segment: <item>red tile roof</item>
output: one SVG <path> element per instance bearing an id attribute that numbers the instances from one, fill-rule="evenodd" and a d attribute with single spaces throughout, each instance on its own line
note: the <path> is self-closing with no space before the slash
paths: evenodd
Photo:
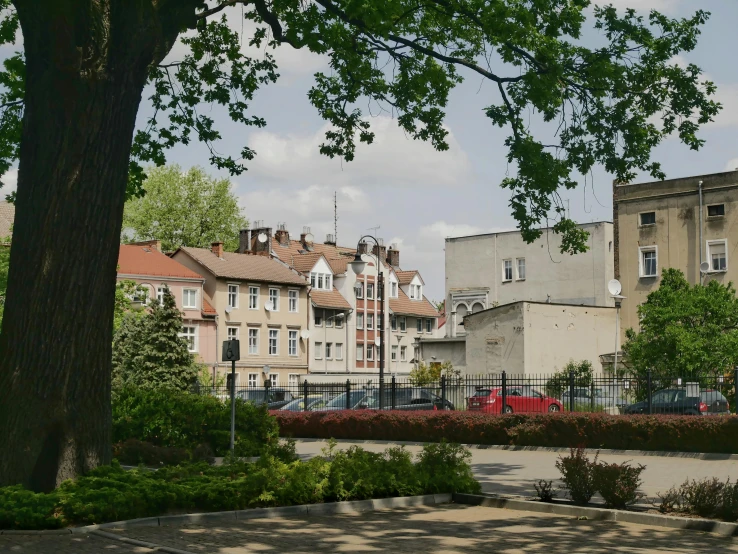
<path id="1" fill-rule="evenodd" d="M 401 285 L 409 284 L 418 273 L 416 270 L 410 270 L 408 271 L 397 271 L 395 272 L 397 276 L 398 280 Z"/>
<path id="2" fill-rule="evenodd" d="M 203 298 L 202 314 L 205 315 L 217 315 L 217 312 L 206 298 Z"/>
<path id="3" fill-rule="evenodd" d="M 320 258 L 324 255 L 313 251 L 312 253 L 295 256 L 289 261 L 284 262 L 293 267 L 298 271 L 304 273 L 308 273 L 315 265 Z"/>
<path id="4" fill-rule="evenodd" d="M 317 307 L 325 308 L 342 309 L 347 310 L 351 308 L 350 304 L 347 301 L 338 291 L 335 287 L 330 291 L 315 289 L 311 290 L 310 295 L 312 303 Z"/>
<path id="5" fill-rule="evenodd" d="M 118 274 L 154 277 L 175 277 L 205 280 L 202 276 L 155 249 L 144 246 L 126 245 L 121 245 L 119 250 L 118 269 Z"/>
<path id="6" fill-rule="evenodd" d="M 389 302 L 391 311 L 396 314 L 437 318 L 440 314 L 432 304 L 425 297 L 421 300 L 411 300 L 400 288 L 399 294 L 397 299 L 390 298 Z"/>

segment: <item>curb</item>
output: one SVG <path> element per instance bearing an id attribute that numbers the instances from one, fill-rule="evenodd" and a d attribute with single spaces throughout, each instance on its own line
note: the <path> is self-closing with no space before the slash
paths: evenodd
<path id="1" fill-rule="evenodd" d="M 106 529 L 126 529 L 135 527 L 197 524 L 215 520 L 247 520 L 261 518 L 309 516 L 324 516 L 348 513 L 359 513 L 387 509 L 424 505 L 434 505 L 452 502 L 452 493 L 416 496 L 375 499 L 267 508 L 260 508 L 232 511 L 213 512 L 150 517 L 63 529 L 47 530 L 0 530 L 0 535 L 53 535 L 94 533 L 109 538 L 125 538 L 118 535 L 102 532 Z M 183 551 L 170 549 L 162 551 L 178 553 Z"/>
<path id="2" fill-rule="evenodd" d="M 547 503 L 531 500 L 519 500 L 503 498 L 495 498 L 477 495 L 463 494 L 453 494 L 453 502 L 460 504 L 542 513 L 574 517 L 585 517 L 589 520 L 602 521 L 613 521 L 667 528 L 700 531 L 727 537 L 738 536 L 738 524 L 712 520 L 670 516 L 658 514 L 632 512 L 621 510 Z"/>
<path id="3" fill-rule="evenodd" d="M 605 455 L 647 456 L 686 458 L 715 461 L 738 461 L 738 454 L 708 453 L 660 451 L 585 448 L 585 452 L 592 454 L 599 453 Z M 463 443 L 460 445 L 470 449 L 491 450 L 518 451 L 539 451 L 559 453 L 566 453 L 570 452 L 570 447 L 555 447 L 531 446 L 472 444 Z M 412 441 L 334 439 L 339 443 L 362 444 L 399 445 L 406 446 L 423 446 L 436 443 Z M 293 438 L 297 442 L 326 442 L 332 439 L 315 438 Z"/>

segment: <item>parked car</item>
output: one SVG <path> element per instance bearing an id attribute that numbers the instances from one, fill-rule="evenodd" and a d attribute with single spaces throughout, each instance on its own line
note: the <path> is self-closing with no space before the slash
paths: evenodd
<path id="1" fill-rule="evenodd" d="M 305 399 L 301 396 L 296 398 L 287 404 L 280 408 L 280 410 L 289 411 L 313 411 L 324 407 L 333 397 L 333 395 L 321 394 L 308 394 L 307 409 L 305 409 Z"/>
<path id="2" fill-rule="evenodd" d="M 545 395 L 534 388 L 529 386 L 507 386 L 506 406 L 502 406 L 502 388 L 478 388 L 474 396 L 468 399 L 467 410 L 472 411 L 479 411 L 489 413 L 518 413 L 541 412 L 559 412 L 563 410 L 563 406 L 559 400 Z"/>
<path id="3" fill-rule="evenodd" d="M 616 391 L 601 388 L 579 387 L 574 387 L 574 398 L 575 408 L 586 412 L 588 408 L 607 411 L 615 414 L 620 413 L 621 409 L 628 404 Z M 569 403 L 570 391 L 567 390 L 562 393 L 561 401 L 566 410 L 569 408 Z"/>
<path id="4" fill-rule="evenodd" d="M 397 388 L 395 392 L 395 410 L 455 410 L 454 404 L 447 400 L 443 401 L 441 397 L 428 390 L 411 388 Z M 348 409 L 362 409 L 379 410 L 379 389 L 360 389 L 351 391 L 348 400 Z M 331 399 L 324 407 L 317 409 L 321 411 L 341 410 L 347 408 L 347 396 L 345 392 Z M 384 402 L 383 409 L 388 410 L 392 409 L 392 391 L 388 386 L 384 392 Z"/>
<path id="5" fill-rule="evenodd" d="M 665 389 L 653 393 L 651 403 L 651 413 L 656 414 L 699 415 L 730 415 L 728 400 L 718 391 L 709 389 L 700 390 L 699 396 L 687 396 L 687 389 Z M 625 407 L 623 411 L 627 414 L 648 414 L 648 401 L 644 400 Z"/>
<path id="6" fill-rule="evenodd" d="M 267 394 L 267 389 L 240 390 L 236 392 L 236 396 L 241 399 L 259 405 L 266 403 L 269 409 L 277 409 L 281 408 L 295 399 L 295 396 L 287 389 L 276 387 L 270 387 Z"/>

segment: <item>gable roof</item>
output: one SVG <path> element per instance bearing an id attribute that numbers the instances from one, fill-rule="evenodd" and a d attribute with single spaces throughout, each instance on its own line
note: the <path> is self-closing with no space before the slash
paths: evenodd
<path id="1" fill-rule="evenodd" d="M 15 208 L 14 204 L 4 201 L 0 202 L 0 240 L 10 236 L 15 214 Z"/>
<path id="2" fill-rule="evenodd" d="M 203 248 L 181 247 L 178 251 L 184 252 L 217 277 L 241 280 L 250 280 L 264 282 L 307 286 L 307 281 L 297 273 L 271 257 L 259 255 L 223 252 L 223 257 L 219 258 L 209 250 Z"/>
<path id="3" fill-rule="evenodd" d="M 121 245 L 119 250 L 118 267 L 118 274 L 154 277 L 174 277 L 204 280 L 202 276 L 155 249 L 146 246 L 136 245 Z"/>
<path id="4" fill-rule="evenodd" d="M 398 298 L 390 298 L 389 302 L 392 313 L 396 314 L 418 316 L 433 318 L 438 318 L 440 315 L 433 305 L 424 296 L 422 300 L 411 300 L 400 288 L 398 291 Z"/>
<path id="5" fill-rule="evenodd" d="M 322 253 L 312 252 L 312 253 L 296 256 L 291 263 L 286 262 L 298 271 L 304 273 L 308 273 L 314 267 L 318 260 L 325 257 Z"/>
<path id="6" fill-rule="evenodd" d="M 413 279 L 419 272 L 415 270 L 403 271 L 398 270 L 395 273 L 397 276 L 399 284 L 403 285 L 410 284 Z"/>
<path id="7" fill-rule="evenodd" d="M 311 300 L 314 306 L 322 308 L 329 308 L 346 310 L 350 310 L 351 306 L 335 287 L 330 291 L 316 289 L 312 289 L 310 293 Z"/>

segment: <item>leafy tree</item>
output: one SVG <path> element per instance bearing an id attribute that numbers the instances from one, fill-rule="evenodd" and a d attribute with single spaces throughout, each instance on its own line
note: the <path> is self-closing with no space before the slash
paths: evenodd
<path id="1" fill-rule="evenodd" d="M 243 216 L 228 179 L 215 179 L 207 175 L 202 169 L 195 167 L 184 173 L 178 165 L 150 169 L 144 184 L 146 196 L 131 199 L 126 203 L 123 222 L 124 233 L 131 229 L 130 238 L 134 241 L 161 239 L 163 250 L 174 250 L 181 246 L 209 248 L 212 243 L 221 240 L 228 251 L 235 251 L 239 241 L 239 230 L 247 226 L 247 221 Z"/>
<path id="2" fill-rule="evenodd" d="M 611 7 L 589 9 L 589 0 L 387 0 L 380 2 L 278 0 L 1 0 L 0 43 L 12 44 L 20 28 L 24 51 L 5 61 L 0 76 L 0 171 L 18 158 L 17 227 L 13 237 L 5 320 L 0 341 L 0 485 L 20 483 L 42 491 L 110 459 L 110 360 L 113 316 L 117 256 L 125 198 L 142 194 L 143 164 L 164 165 L 168 148 L 197 138 L 209 145 L 212 165 L 239 174 L 256 153 L 246 147 L 230 156 L 215 146 L 221 137 L 210 107 L 222 105 L 232 119 L 247 126 L 264 127 L 265 120 L 248 109 L 257 90 L 279 78 L 271 49 L 285 45 L 329 56 L 330 70 L 317 73 L 307 98 L 330 125 L 320 152 L 352 161 L 357 142 L 372 143 L 371 120 L 360 107 L 372 101 L 397 114 L 397 122 L 412 138 L 430 141 L 437 150 L 448 149 L 444 116 L 450 90 L 468 76 L 493 83 L 486 115 L 494 125 L 508 128 L 508 158 L 515 172 L 501 184 L 510 191 L 512 211 L 527 241 L 540 236 L 539 224 L 553 215 L 565 252 L 583 251 L 587 235 L 566 218 L 558 190 L 576 187 L 576 176 L 600 163 L 620 181 L 630 181 L 639 169 L 663 178 L 661 167 L 649 159 L 652 151 L 667 135 L 676 134 L 691 149 L 703 145 L 696 132 L 718 112 L 713 83 L 701 81 L 697 66 L 679 67 L 673 57 L 694 49 L 707 13 L 699 10 L 689 19 L 671 19 L 654 11 L 645 20 L 630 9 L 621 14 Z M 584 47 L 581 38 L 590 14 L 601 44 L 594 48 Z M 145 86 L 149 85 L 151 114 L 136 131 L 137 115 Z M 247 39 L 255 58 L 242 48 L 241 29 L 250 29 Z M 165 61 L 178 39 L 185 53 Z M 528 126 L 530 116 L 549 124 Z M 85 291 L 83 303 L 71 291 Z"/>
<path id="3" fill-rule="evenodd" d="M 187 390 L 196 382 L 201 369 L 201 364 L 196 363 L 194 356 L 188 351 L 187 343 L 180 335 L 182 328 L 182 315 L 177 308 L 173 295 L 167 290 L 164 294 L 162 304 L 153 299 L 151 312 L 141 317 L 134 313 L 127 314 L 123 319 L 121 326 L 116 333 L 113 343 L 113 381 L 116 386 L 126 386 L 131 385 L 143 388 L 156 388 L 163 387 Z"/>
<path id="4" fill-rule="evenodd" d="M 590 360 L 582 360 L 580 361 L 570 360 L 561 370 L 556 372 L 552 378 L 547 381 L 545 389 L 548 395 L 553 397 L 560 398 L 564 391 L 568 390 L 570 386 L 570 373 L 574 372 L 574 383 L 576 387 L 589 387 L 593 382 L 593 366 Z"/>
<path id="5" fill-rule="evenodd" d="M 690 285 L 681 271 L 669 268 L 663 271 L 659 288 L 648 294 L 647 301 L 639 306 L 640 332 L 630 329 L 626 330 L 626 342 L 623 349 L 635 373 L 643 377 L 651 368 L 654 382 L 668 382 L 677 377 L 701 380 L 723 374 L 738 363 L 738 300 L 732 282 L 725 285 L 712 279 L 707 285 Z"/>
<path id="6" fill-rule="evenodd" d="M 433 363 L 427 364 L 421 361 L 410 373 L 409 378 L 412 384 L 416 386 L 438 385 L 442 376 L 451 377 L 459 377 L 460 371 L 454 369 L 452 364 L 449 360 L 442 363 Z"/>
<path id="7" fill-rule="evenodd" d="M 115 297 L 114 318 L 113 326 L 114 332 L 119 329 L 126 313 L 133 309 L 135 299 L 141 302 L 141 304 L 145 304 L 148 294 L 148 290 L 132 280 L 123 280 L 116 283 Z"/>

